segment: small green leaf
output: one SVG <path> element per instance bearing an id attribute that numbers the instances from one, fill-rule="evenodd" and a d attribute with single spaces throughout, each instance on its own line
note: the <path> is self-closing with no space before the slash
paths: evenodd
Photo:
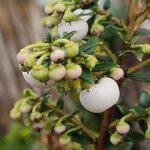
<path id="1" fill-rule="evenodd" d="M 77 33 L 76 31 L 72 31 L 72 32 L 67 33 L 69 32 L 64 32 L 63 34 L 63 38 L 70 39 L 73 35 Z"/>
<path id="2" fill-rule="evenodd" d="M 126 106 L 122 105 L 117 105 L 117 106 L 122 114 L 125 115 L 129 113 L 129 110 Z"/>
<path id="3" fill-rule="evenodd" d="M 107 71 L 111 71 L 109 70 L 117 66 L 115 62 L 103 62 L 99 64 L 94 67 L 92 71 L 97 72 L 102 71 L 106 72 Z"/>
<path id="4" fill-rule="evenodd" d="M 103 9 L 107 10 L 108 9 L 110 8 L 111 4 L 110 0 L 105 0 L 103 7 Z"/>
<path id="5" fill-rule="evenodd" d="M 94 77 L 92 75 L 91 71 L 88 69 L 83 69 L 83 72 L 80 78 L 84 81 L 90 83 L 90 84 L 94 84 Z"/>
<path id="6" fill-rule="evenodd" d="M 139 31 L 138 31 L 134 34 L 142 36 L 146 36 L 150 35 L 150 30 L 149 29 L 141 28 L 140 27 Z"/>
<path id="7" fill-rule="evenodd" d="M 144 134 L 146 132 L 147 128 L 147 122 L 146 124 L 145 120 L 139 120 L 138 123 L 140 128 L 143 132 Z"/>
<path id="8" fill-rule="evenodd" d="M 52 41 L 52 36 L 50 32 L 47 34 L 45 41 L 44 39 L 45 44 L 46 43 L 51 43 Z"/>
<path id="9" fill-rule="evenodd" d="M 130 129 L 130 131 L 129 132 L 125 138 L 126 141 L 134 141 L 132 142 L 139 141 L 143 141 L 145 139 L 145 135 L 141 132 L 140 132 Z"/>
<path id="10" fill-rule="evenodd" d="M 86 43 L 80 46 L 80 54 L 84 53 L 82 52 L 90 54 L 93 53 L 93 52 L 95 48 L 99 43 L 99 39 L 97 38 L 90 38 Z"/>
<path id="11" fill-rule="evenodd" d="M 141 107 L 137 106 L 136 106 L 131 109 L 129 110 L 132 112 L 141 117 L 147 117 L 148 115 L 147 111 L 145 111 L 145 109 Z"/>
<path id="12" fill-rule="evenodd" d="M 92 140 L 83 133 L 79 133 L 75 132 L 70 135 L 73 141 L 78 142 L 76 143 L 87 144 L 91 144 L 94 142 Z"/>
<path id="13" fill-rule="evenodd" d="M 150 83 L 150 73 L 136 73 L 128 75 L 129 78 L 139 81 L 143 82 L 147 82 Z"/>
<path id="14" fill-rule="evenodd" d="M 141 107 L 146 108 L 150 107 L 150 96 L 148 92 L 146 91 L 142 91 L 140 95 L 140 99 L 139 104 Z"/>
<path id="15" fill-rule="evenodd" d="M 57 103 L 57 107 L 61 109 L 65 108 L 64 107 L 64 103 L 63 99 L 65 95 L 66 94 L 63 94 L 58 98 Z"/>

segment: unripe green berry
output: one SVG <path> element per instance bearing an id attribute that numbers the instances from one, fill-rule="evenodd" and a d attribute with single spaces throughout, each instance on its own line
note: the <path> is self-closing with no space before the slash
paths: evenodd
<path id="1" fill-rule="evenodd" d="M 58 2 L 55 6 L 55 11 L 62 13 L 66 10 L 66 6 L 61 2 Z"/>
<path id="2" fill-rule="evenodd" d="M 74 63 L 71 63 L 67 65 L 66 68 L 66 77 L 71 80 L 75 79 L 80 77 L 82 73 L 82 69 L 81 66 Z"/>
<path id="3" fill-rule="evenodd" d="M 65 12 L 63 18 L 64 21 L 67 22 L 71 22 L 77 19 L 77 18 L 73 13 L 69 7 Z"/>
<path id="4" fill-rule="evenodd" d="M 53 81 L 58 81 L 64 78 L 65 74 L 66 74 L 66 70 L 64 66 L 60 64 L 54 64 L 50 66 L 49 69 L 49 75 L 50 79 L 55 80 Z"/>
<path id="5" fill-rule="evenodd" d="M 68 135 L 64 134 L 65 135 L 62 135 L 59 139 L 60 144 L 66 145 L 66 144 L 70 143 L 71 139 Z"/>
<path id="6" fill-rule="evenodd" d="M 47 5 L 46 5 L 44 9 L 46 14 L 50 15 L 51 14 L 54 12 L 54 5 L 53 4 L 49 4 Z"/>
<path id="7" fill-rule="evenodd" d="M 79 48 L 78 44 L 71 41 L 67 43 L 66 42 L 64 49 L 66 53 L 67 57 L 71 58 L 76 56 L 76 54 L 77 56 L 79 52 Z"/>
<path id="8" fill-rule="evenodd" d="M 104 27 L 102 25 L 98 24 L 93 24 L 90 30 L 91 35 L 96 36 L 97 34 L 97 36 L 101 35 L 104 31 Z"/>
<path id="9" fill-rule="evenodd" d="M 35 65 L 31 71 L 31 75 L 34 76 L 32 77 L 42 82 L 47 82 L 49 78 L 48 72 L 49 74 L 48 68 L 44 67 L 46 66 L 40 65 Z"/>
<path id="10" fill-rule="evenodd" d="M 88 55 L 86 58 L 86 67 L 90 69 L 93 69 L 98 61 L 93 55 Z"/>
<path id="11" fill-rule="evenodd" d="M 115 132 L 115 133 L 111 135 L 110 140 L 111 143 L 115 145 L 119 144 L 121 142 L 122 138 L 122 137 L 119 133 Z"/>
<path id="12" fill-rule="evenodd" d="M 32 57 L 31 57 L 27 59 L 26 59 L 23 64 L 24 66 L 25 67 L 29 69 L 32 69 L 33 67 L 36 63 L 36 58 Z"/>
<path id="13" fill-rule="evenodd" d="M 129 124 L 125 123 L 127 122 L 122 121 L 120 122 L 119 123 L 116 127 L 117 132 L 121 134 L 127 134 L 129 132 L 130 128 Z"/>
<path id="14" fill-rule="evenodd" d="M 150 139 L 150 129 L 147 129 L 145 133 L 145 137 L 146 139 Z"/>

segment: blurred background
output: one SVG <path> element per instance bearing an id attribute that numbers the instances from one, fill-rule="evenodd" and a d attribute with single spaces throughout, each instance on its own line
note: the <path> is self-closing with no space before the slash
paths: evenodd
<path id="1" fill-rule="evenodd" d="M 20 71 L 17 64 L 16 57 L 17 52 L 23 47 L 31 43 L 34 43 L 45 38 L 46 32 L 40 24 L 40 18 L 44 15 L 43 10 L 44 5 L 50 0 L 0 0 L 0 135 L 1 137 L 7 133 L 9 126 L 11 126 L 11 121 L 9 117 L 9 112 L 13 105 L 15 101 L 21 97 L 23 89 L 29 86 L 24 80 Z M 141 84 L 137 82 L 129 81 L 129 87 L 123 90 L 124 101 L 129 105 L 133 105 L 137 103 L 139 92 L 148 87 L 148 84 Z M 111 0 L 112 3 L 111 10 L 115 16 L 117 16 L 126 20 L 128 0 Z M 150 43 L 150 37 L 142 37 L 140 41 Z M 137 62 L 134 56 L 131 56 L 131 62 L 127 65 L 133 65 Z M 146 28 L 150 28 L 150 22 L 148 20 L 142 25 Z M 103 0 L 101 0 L 100 6 L 102 6 Z"/>

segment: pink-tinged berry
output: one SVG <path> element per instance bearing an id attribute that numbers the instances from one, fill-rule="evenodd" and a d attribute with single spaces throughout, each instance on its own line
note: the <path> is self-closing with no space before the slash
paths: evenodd
<path id="1" fill-rule="evenodd" d="M 120 68 L 116 68 L 112 69 L 110 76 L 115 80 L 117 81 L 124 77 L 124 71 Z"/>
<path id="2" fill-rule="evenodd" d="M 23 64 L 25 60 L 29 57 L 29 54 L 27 53 L 22 54 L 18 53 L 17 56 L 17 61 L 19 64 Z"/>
<path id="3" fill-rule="evenodd" d="M 121 142 L 122 138 L 122 137 L 119 133 L 115 132 L 115 133 L 111 135 L 110 140 L 111 143 L 115 145 L 119 144 Z"/>
<path id="4" fill-rule="evenodd" d="M 61 49 L 58 49 L 54 50 L 51 54 L 50 59 L 54 62 L 60 62 L 64 60 L 66 56 L 66 52 L 63 50 Z"/>
<path id="5" fill-rule="evenodd" d="M 50 79 L 55 80 L 53 81 L 58 81 L 64 78 L 65 74 L 66 74 L 66 70 L 64 66 L 60 64 L 54 64 L 50 66 L 49 69 L 49 75 Z"/>
<path id="6" fill-rule="evenodd" d="M 120 122 L 119 123 L 116 127 L 117 132 L 121 134 L 127 134 L 129 132 L 130 128 L 129 124 L 125 123 L 127 122 L 122 121 Z"/>
<path id="7" fill-rule="evenodd" d="M 71 63 L 67 65 L 66 68 L 66 77 L 71 80 L 75 79 L 80 77 L 82 73 L 82 69 L 81 66 L 74 63 Z"/>
<path id="8" fill-rule="evenodd" d="M 54 129 L 55 132 L 59 134 L 65 131 L 66 129 L 66 127 L 62 124 L 58 124 L 60 125 L 57 125 Z"/>

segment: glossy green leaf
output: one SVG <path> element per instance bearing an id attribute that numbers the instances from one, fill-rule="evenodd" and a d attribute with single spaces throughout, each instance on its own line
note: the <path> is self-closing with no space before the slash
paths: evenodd
<path id="1" fill-rule="evenodd" d="M 64 103 L 63 99 L 65 95 L 63 94 L 60 96 L 59 97 L 57 101 L 57 107 L 61 109 L 65 108 L 64 107 Z"/>
<path id="2" fill-rule="evenodd" d="M 126 106 L 122 105 L 117 105 L 117 106 L 122 114 L 125 115 L 129 113 L 129 110 Z"/>
<path id="3" fill-rule="evenodd" d="M 72 31 L 72 32 L 67 33 L 69 32 L 64 32 L 63 34 L 63 38 L 70 39 L 73 35 L 77 33 L 76 31 Z"/>
<path id="4" fill-rule="evenodd" d="M 103 7 L 103 9 L 107 9 L 106 10 L 110 8 L 111 4 L 110 0 L 105 0 Z"/>
<path id="5" fill-rule="evenodd" d="M 83 69 L 83 72 L 80 78 L 84 81 L 90 83 L 90 84 L 94 84 L 94 79 L 90 70 L 88 69 Z"/>
<path id="6" fill-rule="evenodd" d="M 118 65 L 114 62 L 101 62 L 103 63 L 98 64 L 93 68 L 93 72 L 97 72 L 102 71 L 106 72 L 107 71 L 111 71 L 109 70 L 117 66 Z"/>
<path id="7" fill-rule="evenodd" d="M 94 51 L 95 47 L 99 44 L 99 39 L 97 38 L 90 38 L 86 43 L 80 46 L 80 52 L 78 53 L 82 54 L 83 52 L 86 53 L 90 54 Z"/>
<path id="8" fill-rule="evenodd" d="M 143 82 L 147 82 L 150 83 L 150 73 L 136 73 L 128 75 L 129 78 L 139 81 Z"/>
<path id="9" fill-rule="evenodd" d="M 143 91 L 142 93 L 141 91 L 140 98 L 139 105 L 144 108 L 146 108 L 150 107 L 150 96 L 148 92 L 147 91 Z"/>
<path id="10" fill-rule="evenodd" d="M 146 124 L 145 120 L 139 120 L 138 123 L 140 128 L 143 132 L 144 134 L 146 132 L 147 128 L 147 122 Z"/>
<path id="11" fill-rule="evenodd" d="M 126 141 L 134 141 L 132 142 L 139 141 L 143 141 L 145 138 L 145 134 L 144 136 L 143 132 L 139 132 L 131 129 L 125 138 Z"/>
<path id="12" fill-rule="evenodd" d="M 129 110 L 132 112 L 141 117 L 147 117 L 148 115 L 147 111 L 145 111 L 145 109 L 141 107 L 137 106 L 136 106 L 131 109 Z"/>
<path id="13" fill-rule="evenodd" d="M 50 32 L 47 34 L 45 41 L 44 39 L 45 44 L 46 43 L 50 43 L 54 40 L 52 40 L 52 36 Z"/>

